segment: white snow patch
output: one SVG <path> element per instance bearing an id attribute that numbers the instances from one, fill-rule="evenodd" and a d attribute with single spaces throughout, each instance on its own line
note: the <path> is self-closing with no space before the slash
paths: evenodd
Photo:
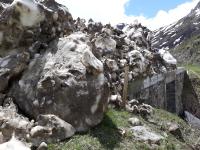
<path id="1" fill-rule="evenodd" d="M 200 9 L 198 8 L 195 12 L 197 17 L 198 16 L 200 15 Z"/>
<path id="2" fill-rule="evenodd" d="M 157 40 L 153 41 L 152 40 L 152 44 L 156 44 L 160 41 L 155 41 Z"/>
<path id="3" fill-rule="evenodd" d="M 160 45 L 162 46 L 166 44 L 168 42 L 164 42 Z"/>
<path id="4" fill-rule="evenodd" d="M 160 31 L 159 30 L 154 32 L 157 34 L 154 35 L 155 37 L 160 34 Z"/>
<path id="5" fill-rule="evenodd" d="M 163 28 L 163 31 L 166 31 L 175 25 L 177 22 L 175 22 L 171 24 L 170 25 Z"/>
<path id="6" fill-rule="evenodd" d="M 176 33 L 171 36 L 171 37 L 175 37 L 176 35 Z"/>
<path id="7" fill-rule="evenodd" d="M 173 30 L 169 30 L 171 31 L 166 34 L 168 35 L 173 34 L 175 32 L 174 28 Z"/>
<path id="8" fill-rule="evenodd" d="M 174 46 L 175 45 L 180 42 L 180 41 L 182 37 L 183 36 L 180 37 L 173 42 Z"/>
<path id="9" fill-rule="evenodd" d="M 169 47 L 168 46 L 163 48 L 166 50 L 169 50 Z"/>
<path id="10" fill-rule="evenodd" d="M 194 25 L 198 25 L 200 22 L 196 22 L 198 23 L 193 23 Z"/>
<path id="11" fill-rule="evenodd" d="M 176 28 L 180 27 L 183 23 L 184 22 L 181 22 L 174 27 Z"/>

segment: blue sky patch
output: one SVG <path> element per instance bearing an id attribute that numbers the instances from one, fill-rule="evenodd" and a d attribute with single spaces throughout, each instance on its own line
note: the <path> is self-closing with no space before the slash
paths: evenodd
<path id="1" fill-rule="evenodd" d="M 126 6 L 126 15 L 132 15 L 137 16 L 142 15 L 148 18 L 153 17 L 156 15 L 159 10 L 162 10 L 167 11 L 174 8 L 179 5 L 185 2 L 190 2 L 193 0 L 130 0 L 128 4 Z"/>

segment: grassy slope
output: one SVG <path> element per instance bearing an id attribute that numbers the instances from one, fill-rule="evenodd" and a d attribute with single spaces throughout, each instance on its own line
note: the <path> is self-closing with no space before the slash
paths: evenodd
<path id="1" fill-rule="evenodd" d="M 118 110 L 110 109 L 106 114 L 102 123 L 98 126 L 83 134 L 77 134 L 68 140 L 57 144 L 53 144 L 49 145 L 49 150 L 110 150 L 114 149 L 123 150 L 141 150 L 150 149 L 149 144 L 143 142 L 135 141 L 128 129 L 130 126 L 128 122 L 129 118 L 134 116 L 134 115 L 124 111 Z M 151 123 L 145 120 L 138 116 L 144 124 L 148 126 L 155 131 L 166 137 L 159 146 L 154 147 L 154 149 L 166 150 L 179 149 L 187 150 L 191 148 L 187 145 L 193 145 L 197 138 L 200 133 L 195 132 L 181 119 L 175 115 L 162 110 L 155 110 L 155 113 L 151 119 L 152 121 Z M 178 139 L 165 131 L 166 127 L 166 122 L 176 122 L 180 124 L 183 135 L 186 142 Z M 127 130 L 126 133 L 123 137 L 119 132 L 119 128 Z"/>
<path id="2" fill-rule="evenodd" d="M 188 73 L 193 73 L 197 75 L 198 76 L 200 76 L 200 65 L 193 65 L 189 64 L 191 65 L 185 65 L 185 68 L 190 72 Z"/>
<path id="3" fill-rule="evenodd" d="M 194 88 L 196 92 L 199 99 L 199 103 L 200 101 L 200 66 L 196 65 L 186 65 L 185 68 L 187 69 L 190 76 L 191 81 Z"/>
<path id="4" fill-rule="evenodd" d="M 200 36 L 198 35 L 199 36 L 194 36 L 188 39 L 183 42 L 178 46 L 177 46 L 174 48 L 169 50 L 177 59 L 179 62 L 179 63 L 184 65 L 187 64 L 198 64 L 199 66 L 200 62 Z"/>

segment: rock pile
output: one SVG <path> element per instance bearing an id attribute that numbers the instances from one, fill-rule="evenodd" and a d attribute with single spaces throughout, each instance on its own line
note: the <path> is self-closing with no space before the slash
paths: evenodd
<path id="1" fill-rule="evenodd" d="M 139 24 L 120 24 L 113 28 L 110 24 L 104 25 L 100 23 L 96 23 L 91 19 L 87 22 L 81 18 L 74 20 L 66 7 L 59 4 L 53 0 L 12 0 L 0 2 L 0 101 L 1 105 L 0 112 L 1 129 L 5 142 L 9 139 L 15 130 L 16 137 L 31 142 L 34 146 L 38 146 L 43 142 L 54 142 L 65 139 L 71 136 L 76 132 L 84 131 L 100 123 L 102 119 L 108 103 L 108 99 L 115 101 L 121 101 L 123 86 L 124 88 L 125 67 L 129 65 L 128 79 L 129 81 L 148 76 L 175 68 L 175 62 L 170 54 L 160 53 L 151 48 L 151 31 Z M 148 110 L 147 106 L 141 105 L 140 112 Z M 6 106 L 4 105 L 8 99 L 12 101 Z"/>

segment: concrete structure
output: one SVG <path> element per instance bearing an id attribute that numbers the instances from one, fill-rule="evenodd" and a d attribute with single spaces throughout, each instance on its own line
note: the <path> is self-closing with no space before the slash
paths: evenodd
<path id="1" fill-rule="evenodd" d="M 197 109 L 200 108 L 200 107 L 197 96 L 193 88 L 186 71 L 182 68 L 178 68 L 177 70 L 163 74 L 158 74 L 151 77 L 147 77 L 146 79 L 139 79 L 130 83 L 129 84 L 129 98 L 132 99 L 134 98 L 140 101 L 140 102 L 144 102 L 158 108 L 161 108 L 177 114 L 179 115 L 183 115 L 184 111 L 188 111 L 199 118 L 200 118 L 200 111 Z"/>

